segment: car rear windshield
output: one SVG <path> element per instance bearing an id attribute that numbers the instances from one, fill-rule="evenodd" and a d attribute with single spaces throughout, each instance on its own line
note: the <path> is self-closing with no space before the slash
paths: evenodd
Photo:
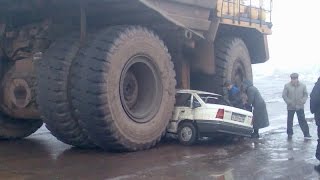
<path id="1" fill-rule="evenodd" d="M 223 98 L 222 96 L 217 96 L 210 94 L 199 94 L 200 98 L 207 104 L 216 104 L 225 105 L 229 105 Z"/>

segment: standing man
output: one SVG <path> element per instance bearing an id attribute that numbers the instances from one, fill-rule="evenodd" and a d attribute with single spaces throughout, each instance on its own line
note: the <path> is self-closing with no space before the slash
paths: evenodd
<path id="1" fill-rule="evenodd" d="M 290 75 L 291 81 L 292 82 L 287 83 L 284 88 L 282 96 L 287 105 L 288 114 L 287 121 L 287 129 L 288 139 L 291 139 L 293 135 L 293 122 L 294 114 L 297 113 L 299 124 L 302 131 L 304 135 L 305 139 L 311 139 L 311 137 L 309 133 L 309 128 L 307 123 L 305 119 L 304 108 L 304 104 L 306 103 L 308 96 L 307 90 L 305 85 L 298 80 L 299 76 L 297 73 L 293 73 Z"/>
<path id="2" fill-rule="evenodd" d="M 231 83 L 232 82 L 226 81 L 228 82 L 225 82 L 224 86 L 227 88 L 228 92 L 228 99 L 231 105 L 234 107 L 242 109 L 243 107 L 243 103 L 241 97 L 240 91 L 236 86 Z"/>
<path id="3" fill-rule="evenodd" d="M 254 131 L 251 136 L 253 137 L 251 138 L 259 138 L 259 129 L 264 128 L 269 126 L 269 122 L 268 115 L 267 111 L 266 104 L 259 91 L 256 87 L 254 87 L 252 82 L 248 80 L 245 80 L 243 83 L 243 89 L 247 96 L 247 101 L 246 105 L 248 106 L 252 106 L 253 108 L 253 127 Z"/>
<path id="4" fill-rule="evenodd" d="M 315 85 L 311 93 L 310 98 L 310 109 L 312 114 L 314 114 L 315 119 L 317 127 L 318 141 L 318 143 L 316 151 L 316 157 L 319 161 L 320 159 L 320 78 L 319 76 L 318 80 Z M 320 166 L 318 169 L 320 170 Z"/>

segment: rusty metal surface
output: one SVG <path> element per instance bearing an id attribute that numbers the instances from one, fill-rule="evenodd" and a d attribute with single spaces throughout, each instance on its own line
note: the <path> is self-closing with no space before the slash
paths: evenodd
<path id="1" fill-rule="evenodd" d="M 181 83 L 181 88 L 184 89 L 190 89 L 190 63 L 186 61 L 181 61 L 181 78 L 182 76 Z"/>
<path id="2" fill-rule="evenodd" d="M 197 41 L 194 51 L 195 51 L 195 57 L 192 61 L 191 63 L 192 65 L 192 71 L 194 72 L 198 72 L 211 75 L 215 73 L 215 61 L 214 48 L 213 43 L 203 40 L 198 40 L 200 41 Z"/>
<path id="3" fill-rule="evenodd" d="M 86 7 L 89 16 L 92 15 L 91 21 L 95 23 L 103 22 L 102 24 L 110 25 L 129 24 L 143 24 L 164 23 L 164 21 L 168 21 L 178 26 L 191 30 L 196 34 L 202 37 L 204 32 L 208 31 L 212 23 L 211 18 L 215 16 L 218 13 L 213 13 L 218 10 L 217 5 L 223 2 L 216 0 L 123 0 L 119 1 L 113 0 L 92 0 L 87 3 Z M 52 13 L 51 16 L 63 17 L 59 14 L 57 14 L 51 10 L 62 12 L 66 19 L 72 16 L 80 15 L 81 14 L 76 12 L 79 11 L 79 5 L 83 0 L 64 1 L 62 0 L 49 1 L 45 0 L 34 0 L 24 1 L 20 4 L 11 2 L 7 0 L 7 1 L 0 2 L 0 9 L 1 13 L 11 13 L 20 12 L 37 14 L 41 16 L 45 14 L 44 18 L 51 15 L 45 13 Z M 237 24 L 237 26 L 243 26 L 249 28 L 254 28 L 261 29 L 260 27 L 248 26 L 245 24 Z M 227 23 L 224 18 L 221 23 Z"/>
<path id="4" fill-rule="evenodd" d="M 87 17 L 85 7 L 86 4 L 85 1 L 81 0 L 80 3 L 81 3 L 80 6 L 80 40 L 81 44 L 85 43 L 86 36 L 87 32 Z"/>
<path id="5" fill-rule="evenodd" d="M 186 4 L 200 7 L 207 8 L 215 8 L 217 3 L 217 0 L 170 0 L 172 1 Z"/>
<path id="6" fill-rule="evenodd" d="M 4 112 L 12 117 L 16 118 L 27 119 L 38 119 L 40 116 L 36 107 L 35 96 L 35 79 L 33 69 L 33 63 L 31 59 L 21 60 L 16 62 L 14 66 L 7 72 L 2 80 L 1 93 L 1 108 Z"/>
<path id="7" fill-rule="evenodd" d="M 189 38 L 196 42 L 195 47 L 191 47 L 194 56 L 181 59 L 186 59 L 192 64 L 177 63 L 180 69 L 177 73 L 182 87 L 190 87 L 190 67 L 192 71 L 211 75 L 215 73 L 214 58 L 214 51 L 212 45 L 218 30 L 226 27 L 230 30 L 232 26 L 220 25 L 220 19 L 211 17 L 217 4 L 217 0 L 117 0 L 90 0 L 85 6 L 86 13 L 83 5 L 81 9 L 78 0 L 71 1 L 55 0 L 52 9 L 46 9 L 45 0 L 29 0 L 30 4 L 25 1 L 21 4 L 17 3 L 14 4 L 9 1 L 0 1 L 0 15 L 4 13 L 27 12 L 36 16 L 41 15 L 41 12 L 48 10 L 59 12 L 54 14 L 55 20 L 62 20 L 62 25 L 58 28 L 64 36 L 66 32 L 73 31 L 63 25 L 70 24 L 75 25 L 76 29 L 81 31 L 81 39 L 84 39 L 88 27 L 100 28 L 111 25 L 132 24 L 136 24 L 149 27 L 156 29 L 160 26 L 165 27 L 163 31 L 158 29 L 159 35 L 162 39 L 162 34 L 171 33 L 175 33 L 172 42 L 182 37 L 175 35 L 179 33 L 192 32 Z M 5 45 L 1 47 L 4 53 L 0 53 L 0 57 L 4 56 L 13 61 L 21 63 L 26 59 L 34 57 L 36 53 L 45 51 L 52 39 L 48 32 L 53 28 L 50 20 L 41 18 L 34 22 L 34 16 L 27 20 L 22 19 L 23 25 L 8 29 L 2 23 L 4 19 L 0 18 L 0 34 L 1 32 L 1 26 L 5 40 Z M 260 42 L 252 41 L 256 38 L 247 38 L 251 55 L 262 62 L 267 58 L 267 47 L 265 42 L 262 46 Z M 22 76 L 16 79 L 27 79 L 28 85 L 33 72 L 23 65 L 15 66 L 15 71 Z M 18 114 L 31 115 L 25 112 L 20 112 L 22 108 L 12 111 L 17 105 L 17 101 L 10 99 L 5 104 L 7 111 L 16 116 L 21 116 Z M 5 91 L 6 97 L 12 97 L 12 77 L 10 77 L 11 80 L 6 80 Z M 174 50 L 182 47 L 175 47 L 189 45 L 185 42 L 181 44 L 168 45 L 170 53 L 178 53 Z M 20 107 L 24 106 L 29 107 L 29 103 L 20 103 Z M 238 34 L 239 30 L 234 28 L 233 35 Z M 199 37 L 205 38 L 212 43 L 203 41 Z M 170 33 L 170 30 L 175 28 L 180 29 Z M 35 109 L 31 114 L 36 115 Z M 248 27 L 243 29 L 248 32 Z M 181 61 L 174 58 L 173 61 Z M 3 8 L 8 4 L 8 8 Z M 63 21 L 65 17 L 68 21 Z M 259 43 L 259 47 L 254 45 Z M 42 11 L 37 10 L 42 9 Z"/>
<path id="8" fill-rule="evenodd" d="M 47 48 L 47 45 L 43 42 L 47 41 L 46 32 L 48 31 L 49 27 L 49 23 L 48 21 L 44 21 L 40 23 L 29 24 L 25 26 L 18 29 L 7 29 L 5 32 L 4 38 L 5 40 L 3 44 L 3 49 L 7 57 L 14 61 L 27 58 L 32 57 L 34 52 L 38 50 L 42 50 Z"/>
<path id="9" fill-rule="evenodd" d="M 220 22 L 220 18 L 214 17 L 213 17 L 208 31 L 204 33 L 204 37 L 208 40 L 212 42 L 214 42 L 214 41 L 216 38 L 217 33 L 219 28 Z"/>
<path id="10" fill-rule="evenodd" d="M 24 108 L 30 104 L 32 97 L 31 93 L 31 89 L 28 84 L 24 79 L 14 78 L 12 81 L 9 88 L 9 97 L 13 106 L 15 106 L 20 109 Z"/>
<path id="11" fill-rule="evenodd" d="M 180 1 L 166 1 L 146 0 L 139 0 L 143 3 L 150 8 L 157 12 L 168 20 L 179 26 L 180 26 L 189 30 L 201 37 L 204 38 L 203 32 L 208 31 L 210 25 L 210 21 L 209 19 L 210 15 L 210 11 L 213 10 L 212 6 L 202 7 L 204 6 L 199 6 L 200 2 L 198 1 L 188 1 L 184 2 Z M 215 0 L 211 0 L 213 6 L 214 4 Z M 204 3 L 208 3 L 210 1 L 204 1 Z"/>
<path id="12" fill-rule="evenodd" d="M 1 24 L 1 21 L 0 24 L 0 38 L 4 35 L 6 27 L 6 24 Z"/>

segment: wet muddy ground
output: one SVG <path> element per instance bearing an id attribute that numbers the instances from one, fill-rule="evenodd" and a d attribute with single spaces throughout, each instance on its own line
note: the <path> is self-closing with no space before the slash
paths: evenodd
<path id="1" fill-rule="evenodd" d="M 184 147 L 174 140 L 169 140 L 161 144 L 155 148 L 147 151 L 131 153 L 115 153 L 103 152 L 99 150 L 82 150 L 71 147 L 60 142 L 53 137 L 47 130 L 43 129 L 25 140 L 15 141 L 0 141 L 0 179 L 7 180 L 62 179 L 72 180 L 73 179 L 111 179 L 116 180 L 139 179 L 227 179 L 246 180 L 289 179 L 304 180 L 319 179 L 319 175 L 315 171 L 313 166 L 319 163 L 314 156 L 316 144 L 316 126 L 311 122 L 310 129 L 313 136 L 312 140 L 304 141 L 300 128 L 295 126 L 295 134 L 292 140 L 288 142 L 285 129 L 280 129 L 264 134 L 261 139 L 255 140 L 248 139 L 235 142 L 218 142 L 214 140 L 200 142 L 199 144 L 191 147 Z"/>

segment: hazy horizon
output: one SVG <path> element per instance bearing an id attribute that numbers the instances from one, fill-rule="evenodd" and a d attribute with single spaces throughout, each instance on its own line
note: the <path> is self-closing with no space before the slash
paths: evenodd
<path id="1" fill-rule="evenodd" d="M 278 70 L 302 72 L 313 70 L 317 72 L 320 68 L 319 64 L 320 60 L 319 54 L 320 50 L 319 48 L 320 36 L 318 35 L 320 31 L 320 26 L 315 24 L 318 22 L 315 16 L 311 16 L 320 9 L 320 0 L 305 0 L 306 4 L 301 1 L 278 0 L 273 2 L 273 12 L 272 16 L 273 28 L 272 27 L 273 34 L 268 37 L 269 43 L 270 59 L 268 62 L 254 66 L 254 73 L 264 73 L 262 72 L 270 73 L 276 69 Z"/>

